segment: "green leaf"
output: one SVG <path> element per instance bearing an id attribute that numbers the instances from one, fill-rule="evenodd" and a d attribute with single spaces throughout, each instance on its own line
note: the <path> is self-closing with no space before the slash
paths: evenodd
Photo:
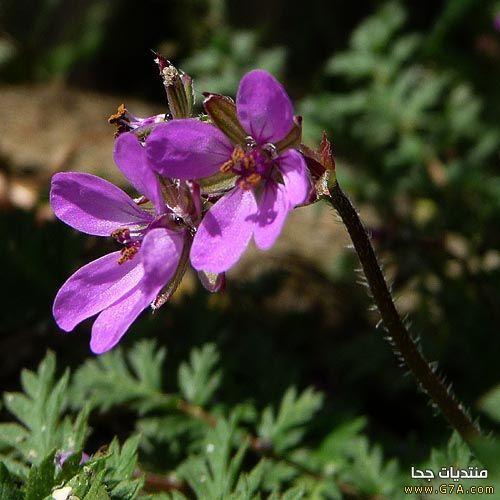
<path id="1" fill-rule="evenodd" d="M 181 392 L 185 399 L 194 404 L 202 406 L 209 402 L 220 385 L 222 375 L 220 371 L 215 369 L 219 360 L 219 356 L 214 344 L 206 344 L 200 349 L 195 348 L 191 353 L 189 362 L 185 362 L 180 365 L 178 376 L 179 385 Z"/>
<path id="2" fill-rule="evenodd" d="M 323 468 L 327 473 L 331 474 L 346 466 L 348 462 L 349 450 L 353 442 L 360 438 L 360 433 L 366 425 L 366 418 L 362 417 L 358 417 L 341 424 L 328 434 L 313 455 L 322 463 Z"/>
<path id="3" fill-rule="evenodd" d="M 93 484 L 91 488 L 87 494 L 85 495 L 84 500 L 108 500 L 111 498 L 108 493 L 105 487 L 106 486 Z"/>
<path id="4" fill-rule="evenodd" d="M 354 49 L 361 51 L 377 51 L 381 50 L 387 45 L 398 29 L 402 27 L 406 19 L 406 13 L 402 7 L 398 2 L 387 2 L 378 10 L 376 14 L 363 21 L 359 27 L 355 29 L 351 39 L 351 44 Z"/>
<path id="5" fill-rule="evenodd" d="M 391 499 L 397 484 L 398 474 L 398 465 L 396 461 L 392 460 L 385 462 L 383 456 L 381 447 L 377 445 L 371 447 L 368 441 L 364 436 L 351 441 L 351 447 L 347 450 L 347 454 L 350 461 L 349 467 L 345 468 L 340 475 L 341 480 L 347 483 L 353 484 L 357 486 L 364 495 L 377 495 L 386 496 Z"/>
<path id="6" fill-rule="evenodd" d="M 480 437 L 474 444 L 474 452 L 478 459 L 488 470 L 488 478 L 496 481 L 500 485 L 500 463 L 499 459 L 500 455 L 500 439 L 493 437 Z"/>
<path id="7" fill-rule="evenodd" d="M 24 496 L 18 486 L 5 466 L 1 461 L 0 463 L 0 500 L 20 500 L 24 498 Z"/>
<path id="8" fill-rule="evenodd" d="M 472 466 L 479 465 L 474 459 L 471 451 L 469 447 L 461 438 L 457 432 L 454 432 L 448 442 L 447 447 L 443 450 L 432 449 L 431 454 L 430 461 L 432 470 L 439 470 L 444 466 L 452 466 L 456 468 L 465 468 Z"/>
<path id="9" fill-rule="evenodd" d="M 9 455 L 3 455 L 1 459 L 3 463 L 9 471 L 11 473 L 21 478 L 26 478 L 29 472 L 29 467 L 24 463 L 15 457 L 15 453 L 11 452 Z"/>
<path id="10" fill-rule="evenodd" d="M 205 48 L 196 52 L 184 61 L 183 68 L 186 72 L 196 76 L 196 88 L 203 90 L 217 89 L 220 94 L 234 96 L 241 78 L 245 73 L 256 67 L 264 69 L 279 77 L 285 67 L 286 51 L 283 47 L 275 47 L 267 49 L 259 48 L 256 34 L 248 31 L 236 31 L 226 26 L 222 29 L 218 29 L 216 34 L 208 41 Z"/>
<path id="11" fill-rule="evenodd" d="M 276 416 L 271 407 L 267 407 L 262 414 L 261 421 L 258 427 L 258 434 L 260 438 L 271 443 L 272 447 L 278 452 L 282 452 L 295 446 L 302 438 L 306 431 L 305 426 L 317 411 L 321 408 L 323 399 L 322 395 L 316 392 L 311 388 L 306 389 L 299 397 L 296 390 L 293 386 L 287 390 L 282 400 L 279 410 Z"/>
<path id="12" fill-rule="evenodd" d="M 80 469 L 80 463 L 82 459 L 82 451 L 75 453 L 67 458 L 62 465 L 60 470 L 57 474 L 56 479 L 56 483 L 62 483 L 67 481 L 76 475 L 77 475 Z M 56 455 L 56 462 L 57 460 L 57 453 Z"/>
<path id="13" fill-rule="evenodd" d="M 56 382 L 56 361 L 53 353 L 48 352 L 45 358 L 40 364 L 36 373 L 23 369 L 21 380 L 24 393 L 16 392 L 4 394 L 5 406 L 19 421 L 22 425 L 15 423 L 0 424 L 0 449 L 4 453 L 6 465 L 12 470 L 11 464 L 21 473 L 23 473 L 22 463 L 40 464 L 44 457 L 53 450 L 70 451 L 81 449 L 88 433 L 87 419 L 89 410 L 84 409 L 77 417 L 74 422 L 68 417 L 62 416 L 67 409 L 67 398 L 69 375 L 67 371 Z M 22 467 L 16 467 L 15 461 L 20 463 Z"/>
<path id="14" fill-rule="evenodd" d="M 0 426 L 0 447 L 10 447 L 14 448 L 27 439 L 29 432 L 22 426 L 18 424 L 14 423 L 2 423 Z"/>
<path id="15" fill-rule="evenodd" d="M 51 493 L 54 485 L 55 466 L 54 461 L 55 452 L 52 452 L 43 459 L 39 465 L 33 465 L 30 471 L 25 488 L 25 496 L 26 500 L 39 500 L 44 498 Z"/>
<path id="16" fill-rule="evenodd" d="M 192 418 L 188 418 L 183 414 L 177 413 L 172 415 L 147 417 L 139 419 L 135 428 L 142 434 L 141 449 L 148 453 L 153 453 L 159 449 L 173 460 L 180 456 L 184 457 L 186 450 L 186 442 L 192 442 L 197 443 L 204 437 L 206 429 L 206 423 Z"/>
<path id="17" fill-rule="evenodd" d="M 81 408 L 87 401 L 91 407 L 96 407 L 104 411 L 115 405 L 128 403 L 142 413 L 155 407 L 166 403 L 166 396 L 161 393 L 163 363 L 167 352 L 163 349 L 158 349 L 153 341 L 140 341 L 125 356 L 120 348 L 95 359 L 89 360 L 77 370 L 72 388 L 72 406 Z"/>
<path id="18" fill-rule="evenodd" d="M 84 500 L 108 500 L 110 497 L 104 484 L 104 476 L 105 472 L 102 471 L 94 477 L 90 483 L 90 487 L 84 497 L 83 496 Z"/>
<path id="19" fill-rule="evenodd" d="M 293 488 L 291 488 L 285 491 L 281 496 L 281 500 L 299 500 L 305 497 L 305 492 L 303 487 L 299 486 Z"/>
<path id="20" fill-rule="evenodd" d="M 121 448 L 116 437 L 109 446 L 109 454 L 105 461 L 106 467 L 105 482 L 110 485 L 111 498 L 128 499 L 133 499 L 143 485 L 143 478 L 133 479 L 133 475 L 137 467 L 137 450 L 140 440 L 140 435 L 135 435 L 126 440 Z"/>
<path id="21" fill-rule="evenodd" d="M 233 439 L 236 428 L 236 420 L 233 416 L 229 421 L 222 418 L 218 420 L 216 427 L 208 429 L 203 448 L 203 454 L 189 457 L 178 469 L 179 475 L 188 482 L 190 486 L 195 492 L 198 498 L 203 498 L 209 500 L 214 500 L 222 498 L 240 498 L 235 490 L 240 469 L 249 443 L 244 442 L 239 446 L 235 454 L 231 453 Z M 255 475 L 252 479 L 255 485 Z"/>
<path id="22" fill-rule="evenodd" d="M 240 496 L 246 498 L 251 498 L 258 492 L 261 485 L 266 465 L 266 460 L 262 460 L 248 473 L 244 473 L 240 475 L 237 483 L 235 489 L 235 493 Z"/>

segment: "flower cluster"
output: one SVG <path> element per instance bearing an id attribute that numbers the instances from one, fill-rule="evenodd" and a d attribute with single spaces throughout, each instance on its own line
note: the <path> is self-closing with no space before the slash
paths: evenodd
<path id="1" fill-rule="evenodd" d="M 288 213 L 294 208 L 315 199 L 313 177 L 300 148 L 301 122 L 293 113 L 293 106 L 282 85 L 270 74 L 262 70 L 251 71 L 241 80 L 235 101 L 219 94 L 205 94 L 204 107 L 206 114 L 196 118 L 192 117 L 194 101 L 191 79 L 159 56 L 157 61 L 166 91 L 170 113 L 146 118 L 134 117 L 122 105 L 109 121 L 117 125 L 114 161 L 126 179 L 141 196 L 134 199 L 109 182 L 90 174 L 73 172 L 56 173 L 52 180 L 50 199 L 52 208 L 58 218 L 75 229 L 88 234 L 113 238 L 121 248 L 84 266 L 69 278 L 56 295 L 53 310 L 55 319 L 61 330 L 70 331 L 83 320 L 98 315 L 92 327 L 91 348 L 94 353 L 103 353 L 115 346 L 141 312 L 149 306 L 156 308 L 168 300 L 180 282 L 189 262 L 206 288 L 213 292 L 221 290 L 225 282 L 225 272 L 239 260 L 252 238 L 259 249 L 266 250 L 272 246 L 280 233 Z"/>

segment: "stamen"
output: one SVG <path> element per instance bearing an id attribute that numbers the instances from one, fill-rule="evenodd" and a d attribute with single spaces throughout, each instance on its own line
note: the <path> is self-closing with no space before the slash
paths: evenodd
<path id="1" fill-rule="evenodd" d="M 221 165 L 220 170 L 223 174 L 232 171 L 240 177 L 236 183 L 241 189 L 248 190 L 258 185 L 262 179 L 262 175 L 256 171 L 257 161 L 253 152 L 246 151 L 240 146 L 236 146 L 231 154 L 231 159 Z"/>
<path id="2" fill-rule="evenodd" d="M 227 173 L 233 170 L 239 163 L 244 162 L 248 162 L 247 157 L 245 152 L 241 146 L 236 146 L 233 151 L 231 155 L 231 159 L 227 161 L 221 165 L 220 170 L 223 173 Z"/>
<path id="3" fill-rule="evenodd" d="M 231 160 L 229 160 L 222 164 L 221 168 L 220 166 L 220 171 L 223 173 L 227 173 L 231 171 L 234 166 L 234 162 Z"/>
<path id="4" fill-rule="evenodd" d="M 236 146 L 233 151 L 231 156 L 232 162 L 236 163 L 243 160 L 245 158 L 246 154 L 242 147 L 240 146 Z"/>
<path id="5" fill-rule="evenodd" d="M 262 176 L 255 172 L 245 177 L 240 177 L 237 181 L 236 183 L 239 188 L 243 190 L 249 190 L 257 186 L 260 182 L 262 178 Z"/>
<path id="6" fill-rule="evenodd" d="M 121 250 L 121 255 L 118 261 L 119 266 L 120 265 L 131 259 L 136 255 L 140 248 L 140 242 L 136 242 L 132 243 Z"/>
<path id="7" fill-rule="evenodd" d="M 108 119 L 108 123 L 116 126 L 115 138 L 119 136 L 121 133 L 126 132 L 130 130 L 130 117 L 126 108 L 123 103 L 119 105 L 116 113 L 112 114 Z"/>
<path id="8" fill-rule="evenodd" d="M 258 185 L 261 180 L 262 176 L 258 173 L 254 172 L 255 173 L 251 173 L 248 177 L 247 175 L 246 180 L 251 185 L 255 187 L 257 185 Z"/>
<path id="9" fill-rule="evenodd" d="M 111 233 L 111 237 L 115 239 L 118 242 L 124 244 L 130 242 L 130 232 L 129 228 L 119 228 Z"/>
<path id="10" fill-rule="evenodd" d="M 253 171 L 255 167 L 255 160 L 253 156 L 246 155 L 241 161 L 241 164 L 243 168 L 244 171 Z"/>
<path id="11" fill-rule="evenodd" d="M 113 114 L 108 118 L 108 122 L 111 124 L 120 122 L 123 118 L 126 122 L 130 121 L 125 118 L 127 111 L 123 103 L 118 106 L 117 112 Z"/>

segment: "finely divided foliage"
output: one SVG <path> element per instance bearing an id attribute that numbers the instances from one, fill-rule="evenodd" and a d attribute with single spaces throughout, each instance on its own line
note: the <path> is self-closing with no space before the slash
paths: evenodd
<path id="1" fill-rule="evenodd" d="M 278 404 L 259 409 L 249 402 L 229 405 L 218 395 L 224 393 L 224 375 L 217 362 L 219 356 L 214 344 L 194 349 L 187 361 L 181 363 L 177 371 L 179 391 L 165 392 L 163 381 L 176 374 L 165 362 L 165 351 L 158 350 L 153 342 L 143 340 L 126 353 L 119 349 L 84 364 L 72 376 L 67 372 L 56 382 L 55 356 L 51 353 L 42 361 L 37 372 L 22 372 L 23 393 L 5 393 L 4 401 L 14 420 L 0 425 L 0 498 L 58 499 L 73 496 L 81 499 L 188 498 L 220 499 L 289 498 L 340 498 L 345 497 L 391 499 L 403 498 L 402 485 L 408 482 L 408 475 L 394 459 L 386 460 L 379 445 L 372 445 L 362 432 L 366 422 L 361 417 L 335 427 L 324 439 L 311 441 L 308 431 L 322 405 L 322 395 L 309 388 L 299 393 L 294 387 L 289 389 Z M 93 415 L 120 415 L 125 409 L 135 412 L 135 434 L 121 445 L 116 438 L 107 446 L 88 448 L 90 429 L 87 423 L 90 407 Z M 454 434 L 447 449 L 433 451 L 421 467 L 439 468 L 446 462 L 461 468 L 479 465 L 459 436 Z M 499 451 L 486 442 L 483 457 L 493 456 Z M 497 394 L 490 394 L 483 405 L 489 407 Z M 209 397 L 200 398 L 204 387 L 210 387 Z M 143 459 L 138 462 L 138 450 Z"/>
<path id="2" fill-rule="evenodd" d="M 87 423 L 89 408 L 84 402 L 78 411 L 68 415 L 70 387 L 68 370 L 56 383 L 56 371 L 55 356 L 50 352 L 39 366 L 37 373 L 26 370 L 22 372 L 22 385 L 25 393 L 4 393 L 4 403 L 17 422 L 0 424 L 0 499 L 22 498 L 32 500 L 48 498 L 68 498 L 71 494 L 75 497 L 89 500 L 113 498 L 131 499 L 136 497 L 142 486 L 143 479 L 133 479 L 137 456 L 138 436 L 128 439 L 121 448 L 116 438 L 107 448 L 96 452 L 89 458 L 83 451 L 90 430 Z M 70 492 L 67 496 L 57 497 L 57 491 Z"/>

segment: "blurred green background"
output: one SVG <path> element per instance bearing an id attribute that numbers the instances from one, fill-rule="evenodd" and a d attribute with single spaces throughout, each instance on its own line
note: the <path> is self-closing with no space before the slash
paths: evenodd
<path id="1" fill-rule="evenodd" d="M 59 355 L 59 364 L 76 365 L 91 355 L 88 348 L 90 321 L 69 335 L 59 333 L 51 315 L 51 303 L 59 286 L 79 266 L 102 253 L 111 243 L 81 236 L 52 218 L 47 203 L 50 174 L 57 170 L 85 170 L 120 181 L 112 162 L 113 129 L 105 121 L 121 102 L 138 114 L 166 112 L 166 101 L 150 49 L 158 50 L 195 78 L 196 90 L 234 94 L 241 76 L 250 68 L 266 67 L 284 82 L 304 120 L 304 141 L 314 147 L 325 128 L 333 140 L 339 178 L 367 223 L 401 309 L 430 359 L 436 359 L 457 393 L 490 430 L 496 424 L 480 411 L 480 398 L 499 382 L 500 266 L 500 27 L 494 23 L 500 2 L 484 0 L 423 0 L 416 2 L 293 0 L 224 1 L 220 0 L 74 0 L 3 0 L 0 9 L 0 250 L 2 257 L 2 314 L 0 324 L 0 388 L 16 389 L 21 366 L 35 367 L 50 346 Z M 412 379 L 398 366 L 357 272 L 358 264 L 342 227 L 328 207 L 317 205 L 296 211 L 277 247 L 267 254 L 252 250 L 230 274 L 227 293 L 211 297 L 188 275 L 176 299 L 153 317 L 145 314 L 124 339 L 125 344 L 150 336 L 169 347 L 169 360 L 183 359 L 192 347 L 211 340 L 218 345 L 226 378 L 221 397 L 228 403 L 250 399 L 259 407 L 277 401 L 288 385 L 313 386 L 325 392 L 326 404 L 309 439 L 321 437 L 332 425 L 364 414 L 369 435 L 405 464 L 414 463 L 450 437 L 446 424 L 434 414 Z M 126 419 L 94 423 L 97 444 L 116 433 L 127 433 L 132 422 Z"/>

